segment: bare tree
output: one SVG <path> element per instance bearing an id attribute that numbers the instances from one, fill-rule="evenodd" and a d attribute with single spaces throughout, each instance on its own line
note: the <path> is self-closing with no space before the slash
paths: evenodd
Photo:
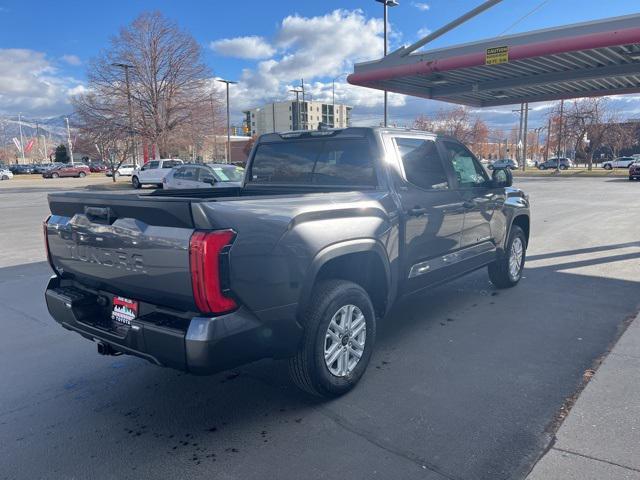
<path id="1" fill-rule="evenodd" d="M 607 98 L 601 97 L 597 98 L 586 98 L 574 100 L 565 104 L 563 120 L 563 138 L 556 140 L 564 143 L 573 143 L 577 158 L 585 158 L 588 170 L 592 170 L 593 162 L 593 154 L 601 148 L 609 143 L 610 135 L 618 123 L 616 116 L 609 107 Z M 558 112 L 554 109 L 552 115 L 558 117 Z"/>
<path id="2" fill-rule="evenodd" d="M 619 120 L 616 115 L 613 119 L 614 120 L 607 134 L 607 142 L 612 151 L 614 157 L 620 156 L 623 151 L 631 149 L 637 142 L 636 131 L 636 125 L 626 122 L 626 123 Z"/>
<path id="3" fill-rule="evenodd" d="M 437 132 L 437 127 L 435 121 L 425 115 L 421 115 L 415 119 L 412 128 L 418 130 L 430 132 Z"/>
<path id="4" fill-rule="evenodd" d="M 83 96 L 82 101 L 75 100 L 75 111 L 80 123 L 80 136 L 85 143 L 93 143 L 103 161 L 111 172 L 112 180 L 116 182 L 116 173 L 119 168 L 126 160 L 130 151 L 131 143 L 131 138 L 126 129 L 123 129 L 111 113 L 113 105 L 112 99 L 105 99 L 94 94 L 90 93 Z"/>
<path id="5" fill-rule="evenodd" d="M 204 111 L 211 95 L 210 72 L 203 62 L 201 47 L 192 36 L 158 12 L 142 14 L 112 39 L 110 47 L 91 62 L 88 73 L 88 89 L 91 93 L 78 96 L 75 100 L 76 109 L 86 111 L 97 109 L 96 115 L 109 120 L 113 127 L 129 132 L 128 96 L 130 94 L 133 112 L 133 133 L 155 145 L 156 156 L 167 156 L 175 147 L 171 144 L 184 135 L 184 129 L 196 123 L 196 112 Z M 127 86 L 123 64 L 130 75 Z M 213 110 L 208 108 L 208 115 L 213 115 Z"/>

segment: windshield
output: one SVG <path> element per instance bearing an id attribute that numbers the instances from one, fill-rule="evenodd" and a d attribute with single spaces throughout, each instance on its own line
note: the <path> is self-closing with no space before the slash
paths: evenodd
<path id="1" fill-rule="evenodd" d="M 330 138 L 326 139 L 317 139 L 295 140 L 258 145 L 251 168 L 251 174 L 247 182 L 265 184 L 298 184 L 375 186 L 377 182 L 373 161 L 367 140 L 363 138 Z"/>
<path id="2" fill-rule="evenodd" d="M 212 166 L 210 164 L 210 167 L 213 172 L 216 181 L 221 182 L 242 182 L 244 175 L 244 169 L 240 167 L 234 165 L 222 166 L 218 165 Z"/>

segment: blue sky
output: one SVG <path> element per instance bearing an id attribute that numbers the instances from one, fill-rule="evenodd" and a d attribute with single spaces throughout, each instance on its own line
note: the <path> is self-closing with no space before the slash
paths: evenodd
<path id="1" fill-rule="evenodd" d="M 202 44 L 206 62 L 217 76 L 241 80 L 233 96 L 234 117 L 239 119 L 239 110 L 263 101 L 286 97 L 288 87 L 297 83 L 303 74 L 312 94 L 319 99 L 328 98 L 332 77 L 350 69 L 352 62 L 378 56 L 381 45 L 381 5 L 373 0 L 273 1 L 244 0 L 240 2 L 212 1 L 186 1 L 112 0 L 107 2 L 79 1 L 32 1 L 0 0 L 0 113 L 24 112 L 36 116 L 56 115 L 69 112 L 68 95 L 82 91 L 87 61 L 108 45 L 109 38 L 143 11 L 158 10 L 176 21 Z M 553 0 L 543 1 L 504 0 L 501 4 L 433 43 L 433 48 L 498 35 L 541 3 L 541 8 L 510 29 L 510 33 L 634 13 L 639 10 L 637 0 Z M 416 40 L 420 31 L 433 30 L 479 4 L 481 0 L 399 0 L 400 5 L 390 10 L 392 48 Z M 354 116 L 362 123 L 375 121 L 381 109 L 380 94 L 355 87 L 346 86 L 342 77 L 337 83 L 338 99 L 354 105 Z M 434 102 L 396 97 L 392 101 L 392 118 L 406 124 L 419 113 L 433 111 L 441 106 Z M 502 123 L 501 115 L 486 115 L 490 122 Z M 637 101 L 624 103 L 631 113 L 638 107 Z"/>

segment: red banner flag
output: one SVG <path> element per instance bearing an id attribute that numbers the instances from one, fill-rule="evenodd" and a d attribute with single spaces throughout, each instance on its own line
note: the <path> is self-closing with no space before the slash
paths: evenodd
<path id="1" fill-rule="evenodd" d="M 28 154 L 32 149 L 35 143 L 35 139 L 31 139 L 26 145 L 24 151 L 25 154 Z"/>

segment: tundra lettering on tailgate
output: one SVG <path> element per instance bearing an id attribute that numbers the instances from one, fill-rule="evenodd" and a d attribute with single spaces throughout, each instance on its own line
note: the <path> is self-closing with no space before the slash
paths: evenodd
<path id="1" fill-rule="evenodd" d="M 69 255 L 71 259 L 78 260 L 83 262 L 99 264 L 99 265 L 141 273 L 147 273 L 144 266 L 144 261 L 142 255 L 129 253 L 123 250 L 108 250 L 88 245 L 73 244 L 67 246 L 69 250 Z"/>

